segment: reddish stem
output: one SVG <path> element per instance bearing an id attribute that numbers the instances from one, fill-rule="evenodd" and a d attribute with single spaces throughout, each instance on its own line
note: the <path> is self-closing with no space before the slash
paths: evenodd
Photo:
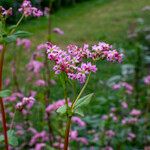
<path id="1" fill-rule="evenodd" d="M 6 119 L 5 110 L 3 102 L 3 100 L 4 99 L 0 98 L 0 105 L 1 109 L 2 121 L 3 129 L 5 144 L 5 149 L 8 150 L 8 141 L 7 132 Z M 2 89 L 2 76 L 3 66 L 4 56 L 5 50 L 4 48 L 0 55 L 0 92 Z"/>
<path id="2" fill-rule="evenodd" d="M 69 142 L 69 136 L 71 124 L 71 118 L 73 117 L 69 117 L 67 122 L 65 135 L 65 139 L 64 146 L 64 150 L 68 150 Z"/>

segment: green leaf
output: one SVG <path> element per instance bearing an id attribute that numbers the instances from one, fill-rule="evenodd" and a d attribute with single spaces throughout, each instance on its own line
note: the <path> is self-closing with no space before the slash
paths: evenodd
<path id="1" fill-rule="evenodd" d="M 17 37 L 15 35 L 12 35 L 8 36 L 4 38 L 4 42 L 8 43 L 15 42 Z"/>
<path id="2" fill-rule="evenodd" d="M 18 38 L 23 38 L 31 36 L 31 33 L 26 31 L 18 31 L 13 34 L 14 35 Z"/>
<path id="3" fill-rule="evenodd" d="M 66 113 L 67 109 L 67 107 L 68 106 L 64 105 L 60 107 L 55 111 L 58 113 L 62 115 Z"/>
<path id="4" fill-rule="evenodd" d="M 9 144 L 15 147 L 18 146 L 18 140 L 16 136 L 14 131 L 12 130 L 10 130 L 6 133 L 8 133 L 8 140 Z"/>
<path id="5" fill-rule="evenodd" d="M 4 90 L 0 91 L 0 97 L 3 98 L 7 97 L 11 95 L 11 91 L 9 90 Z"/>
<path id="6" fill-rule="evenodd" d="M 81 107 L 87 106 L 90 102 L 93 95 L 93 93 L 92 93 L 90 94 L 89 94 L 79 99 L 75 104 L 74 108 L 75 110 Z"/>
<path id="7" fill-rule="evenodd" d="M 84 117 L 84 114 L 82 110 L 80 109 L 76 109 L 74 112 L 75 115 L 80 115 L 78 116 Z"/>

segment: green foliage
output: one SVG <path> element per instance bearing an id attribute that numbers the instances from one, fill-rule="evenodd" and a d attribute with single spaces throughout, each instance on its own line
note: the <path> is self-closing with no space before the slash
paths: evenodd
<path id="1" fill-rule="evenodd" d="M 9 90 L 4 90 L 0 91 L 0 97 L 3 98 L 7 97 L 11 95 L 11 91 Z"/>
<path id="2" fill-rule="evenodd" d="M 74 106 L 75 111 L 76 109 L 86 107 L 90 102 L 92 98 L 93 94 L 92 92 L 91 94 L 89 94 L 83 97 L 76 101 L 75 105 Z"/>

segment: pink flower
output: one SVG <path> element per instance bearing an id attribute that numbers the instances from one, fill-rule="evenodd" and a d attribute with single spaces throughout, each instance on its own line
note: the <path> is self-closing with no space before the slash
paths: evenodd
<path id="1" fill-rule="evenodd" d="M 42 16 L 43 14 L 43 12 L 38 9 L 34 7 L 33 8 L 30 0 L 24 0 L 21 6 L 18 10 L 19 10 L 19 12 L 23 13 L 25 17 L 31 16 L 38 17 Z"/>
<path id="2" fill-rule="evenodd" d="M 46 82 L 43 80 L 40 79 L 36 81 L 35 84 L 37 86 L 46 86 Z"/>
<path id="3" fill-rule="evenodd" d="M 133 90 L 133 86 L 126 82 L 120 82 L 117 84 L 115 84 L 111 87 L 115 90 L 118 90 L 123 87 L 125 90 L 127 94 L 132 94 Z"/>
<path id="4" fill-rule="evenodd" d="M 105 135 L 111 138 L 115 136 L 115 132 L 111 130 L 108 130 L 108 132 L 107 130 L 105 134 L 107 134 Z"/>
<path id="5" fill-rule="evenodd" d="M 41 62 L 34 60 L 31 59 L 28 65 L 27 66 L 28 71 L 32 71 L 36 74 L 38 74 L 40 71 L 44 66 L 45 65 Z"/>
<path id="6" fill-rule="evenodd" d="M 72 117 L 72 122 L 76 123 L 81 127 L 85 127 L 86 125 L 87 124 L 78 117 Z"/>
<path id="7" fill-rule="evenodd" d="M 110 146 L 108 146 L 104 148 L 106 149 L 104 150 L 112 150 L 114 149 Z"/>
<path id="8" fill-rule="evenodd" d="M 47 145 L 44 143 L 37 143 L 35 146 L 35 150 L 43 150 L 43 148 Z"/>
<path id="9" fill-rule="evenodd" d="M 36 100 L 32 97 L 25 97 L 20 101 L 22 102 L 18 102 L 16 105 L 16 109 L 20 111 L 21 111 L 26 107 L 29 109 L 32 107 L 35 101 Z"/>
<path id="10" fill-rule="evenodd" d="M 63 32 L 59 27 L 58 29 L 57 27 L 53 29 L 53 32 L 58 33 L 56 34 L 63 35 L 64 34 L 64 30 Z"/>
<path id="11" fill-rule="evenodd" d="M 83 137 L 80 137 L 76 140 L 79 142 L 83 143 L 84 145 L 88 145 L 89 143 L 87 139 Z"/>
<path id="12" fill-rule="evenodd" d="M 73 140 L 77 140 L 78 134 L 79 133 L 75 130 L 76 131 L 70 131 L 70 139 Z"/>
<path id="13" fill-rule="evenodd" d="M 36 49 L 38 50 L 42 50 L 46 48 L 46 44 L 39 44 Z"/>
<path id="14" fill-rule="evenodd" d="M 65 105 L 65 100 L 59 100 L 55 102 L 54 103 L 47 106 L 46 111 L 46 112 L 50 114 L 54 111 L 55 111 L 60 107 L 64 105 Z"/>
<path id="15" fill-rule="evenodd" d="M 128 104 L 126 102 L 122 102 L 121 104 L 124 109 L 127 109 L 128 108 Z"/>
<path id="16" fill-rule="evenodd" d="M 146 85 L 150 85 L 150 75 L 149 75 L 144 78 L 144 82 Z"/>
<path id="17" fill-rule="evenodd" d="M 132 112 L 131 110 L 130 115 L 134 116 L 138 116 L 141 115 L 141 111 L 136 109 L 132 109 Z"/>
<path id="18" fill-rule="evenodd" d="M 31 41 L 28 39 L 22 39 L 18 38 L 16 44 L 18 46 L 22 46 L 26 49 L 29 49 L 31 46 Z"/>
<path id="19" fill-rule="evenodd" d="M 48 16 L 50 11 L 51 10 L 47 7 L 45 7 L 44 10 L 44 16 Z"/>
<path id="20" fill-rule="evenodd" d="M 12 15 L 12 8 L 11 7 L 7 10 L 1 6 L 0 7 L 0 15 L 4 16 L 2 17 L 7 17 Z"/>
<path id="21" fill-rule="evenodd" d="M 132 141 L 136 136 L 134 133 L 130 132 L 129 134 L 128 132 L 128 137 L 126 138 L 130 141 Z"/>

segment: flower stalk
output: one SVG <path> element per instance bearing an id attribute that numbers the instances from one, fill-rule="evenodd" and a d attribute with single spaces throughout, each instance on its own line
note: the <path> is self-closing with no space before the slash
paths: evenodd
<path id="1" fill-rule="evenodd" d="M 8 150 L 8 145 L 9 147 L 8 142 L 7 130 L 6 121 L 6 117 L 4 105 L 3 100 L 4 99 L 0 98 L 0 104 L 1 110 L 2 120 L 3 130 L 5 145 L 5 149 Z M 4 57 L 5 49 L 7 48 L 3 48 L 2 52 L 0 54 L 0 92 L 2 89 L 2 77 L 3 67 Z"/>

